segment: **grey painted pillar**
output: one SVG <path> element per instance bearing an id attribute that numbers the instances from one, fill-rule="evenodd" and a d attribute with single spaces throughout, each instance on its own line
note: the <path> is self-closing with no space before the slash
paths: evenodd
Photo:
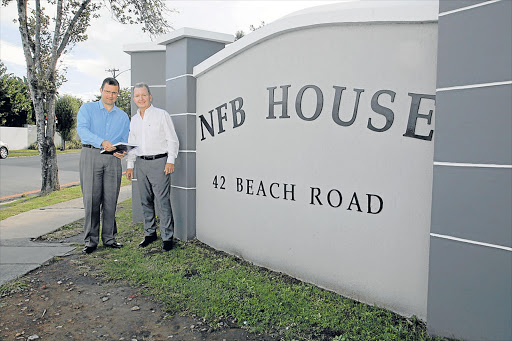
<path id="1" fill-rule="evenodd" d="M 165 83 L 165 75 L 163 71 L 165 68 L 165 47 L 150 43 L 143 43 L 141 44 L 132 44 L 124 47 L 124 52 L 128 53 L 131 57 L 131 88 L 139 82 L 143 82 L 149 85 L 153 96 L 153 104 L 157 107 L 166 108 Z M 134 178 L 132 181 L 132 222 L 143 222 L 143 216 L 137 184 L 137 171 L 135 167 L 134 172 Z M 137 113 L 137 106 L 132 102 L 130 115 L 133 116 Z"/>
<path id="2" fill-rule="evenodd" d="M 230 35 L 188 28 L 182 28 L 165 36 L 159 41 L 159 45 L 164 45 L 166 49 L 165 83 L 166 87 L 166 109 L 171 115 L 180 143 L 180 149 L 176 163 L 176 169 L 171 179 L 171 199 L 175 220 L 175 235 L 178 239 L 187 240 L 195 238 L 196 232 L 196 112 L 196 80 L 193 76 L 193 67 L 224 48 L 226 44 L 233 41 L 234 37 Z"/>
<path id="3" fill-rule="evenodd" d="M 468 340 L 512 340 L 512 132 L 512 48 L 511 44 L 512 20 L 512 1 L 472 1 L 440 1 L 437 92 L 432 217 L 430 252 L 427 324 L 430 334 Z"/>

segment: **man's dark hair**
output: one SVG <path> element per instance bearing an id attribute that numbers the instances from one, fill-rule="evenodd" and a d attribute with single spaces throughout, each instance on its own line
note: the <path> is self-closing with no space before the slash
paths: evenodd
<path id="1" fill-rule="evenodd" d="M 103 89 L 105 84 L 117 86 L 118 88 L 120 87 L 119 83 L 116 79 L 111 77 L 108 77 L 104 79 L 102 84 L 101 89 Z"/>

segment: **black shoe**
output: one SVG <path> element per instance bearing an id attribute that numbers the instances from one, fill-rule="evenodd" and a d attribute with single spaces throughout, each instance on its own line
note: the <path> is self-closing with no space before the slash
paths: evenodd
<path id="1" fill-rule="evenodd" d="M 167 241 L 163 241 L 163 243 L 162 250 L 165 251 L 170 251 L 173 247 L 173 240 L 171 239 Z"/>
<path id="2" fill-rule="evenodd" d="M 106 247 L 118 249 L 122 248 L 123 246 L 122 244 L 115 241 L 113 243 L 104 245 Z"/>
<path id="3" fill-rule="evenodd" d="M 82 253 L 87 254 L 89 254 L 93 252 L 97 249 L 97 246 L 86 246 L 82 251 Z"/>
<path id="4" fill-rule="evenodd" d="M 139 243 L 139 247 L 145 247 L 149 245 L 158 239 L 156 233 L 144 237 L 144 240 Z"/>

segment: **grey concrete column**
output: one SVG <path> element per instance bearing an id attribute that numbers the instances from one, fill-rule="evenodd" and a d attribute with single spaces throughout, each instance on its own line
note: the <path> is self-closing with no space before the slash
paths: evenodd
<path id="1" fill-rule="evenodd" d="M 512 1 L 467 1 L 440 1 L 438 59 L 432 216 L 430 251 L 427 326 L 430 334 L 468 340 L 512 340 L 512 169 L 512 67 L 512 48 L 510 34 L 512 30 Z"/>
<path id="2" fill-rule="evenodd" d="M 156 107 L 165 108 L 166 104 L 165 77 L 165 47 L 152 43 L 143 43 L 139 44 L 132 44 L 124 46 L 124 51 L 130 55 L 131 59 L 131 89 L 136 84 L 142 82 L 149 85 L 153 96 L 153 103 Z M 143 216 L 137 184 L 137 171 L 135 167 L 134 172 L 134 177 L 132 181 L 132 222 L 143 222 Z M 137 107 L 132 103 L 130 116 L 134 116 L 137 112 Z"/>
<path id="3" fill-rule="evenodd" d="M 165 72 L 166 96 L 166 109 L 171 115 L 180 143 L 180 149 L 176 164 L 176 170 L 171 179 L 171 199 L 175 220 L 175 236 L 182 240 L 188 240 L 194 238 L 196 233 L 196 150 L 196 81 L 193 75 L 193 67 L 224 48 L 226 44 L 235 40 L 232 35 L 218 33 L 188 28 L 182 28 L 163 37 L 158 43 L 166 47 Z"/>

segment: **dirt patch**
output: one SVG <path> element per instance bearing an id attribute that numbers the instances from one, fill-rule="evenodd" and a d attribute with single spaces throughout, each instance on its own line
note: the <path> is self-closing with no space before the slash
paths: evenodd
<path id="1" fill-rule="evenodd" d="M 83 255 L 75 254 L 62 259 L 52 261 L 23 277 L 22 281 L 25 285 L 22 289 L 4 294 L 0 299 L 0 340 L 156 340 L 278 340 L 273 335 L 256 335 L 232 325 L 227 321 L 217 321 L 215 327 L 208 325 L 203 319 L 177 315 L 169 316 L 160 304 L 149 297 L 142 296 L 137 290 L 118 282 L 107 282 L 81 261 Z"/>

